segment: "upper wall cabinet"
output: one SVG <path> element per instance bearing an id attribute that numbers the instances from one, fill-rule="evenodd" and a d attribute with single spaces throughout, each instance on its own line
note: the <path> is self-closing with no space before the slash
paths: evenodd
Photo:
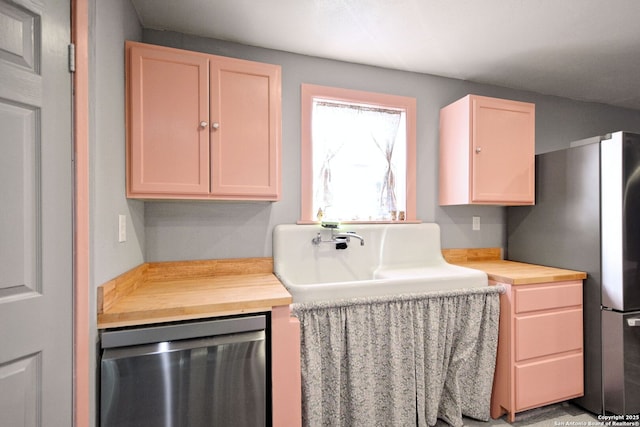
<path id="1" fill-rule="evenodd" d="M 440 150 L 439 201 L 440 205 L 480 204 L 485 205 L 534 205 L 535 190 L 535 104 L 471 95 L 469 95 L 441 109 L 440 114 Z"/>
<path id="2" fill-rule="evenodd" d="M 127 41 L 127 196 L 132 198 L 173 199 L 279 200 L 281 185 L 280 159 L 281 133 L 281 71 L 279 66 Z"/>

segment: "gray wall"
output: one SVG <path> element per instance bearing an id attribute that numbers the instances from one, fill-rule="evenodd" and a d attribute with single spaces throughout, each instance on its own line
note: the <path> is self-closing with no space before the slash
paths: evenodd
<path id="1" fill-rule="evenodd" d="M 536 152 L 544 152 L 567 146 L 570 141 L 616 130 L 640 131 L 640 112 L 428 75 L 386 69 L 336 61 L 253 47 L 172 32 L 141 30 L 134 10 L 128 0 L 101 2 L 93 0 L 94 8 L 91 111 L 92 122 L 91 161 L 91 277 L 93 287 L 101 284 L 145 261 L 271 256 L 271 234 L 274 224 L 294 223 L 299 219 L 300 205 L 300 83 L 312 83 L 416 97 L 418 106 L 417 146 L 417 215 L 420 220 L 441 224 L 443 247 L 472 247 L 505 246 L 505 213 L 502 207 L 478 206 L 438 207 L 437 202 L 438 115 L 441 107 L 469 93 L 527 101 L 536 103 Z M 136 40 L 222 55 L 280 64 L 283 72 L 283 129 L 282 152 L 283 196 L 280 202 L 145 202 L 125 199 L 124 53 L 124 39 Z M 127 216 L 128 241 L 117 243 L 117 220 L 119 213 Z M 481 216 L 481 231 L 471 231 L 471 218 L 474 214 Z"/>
<path id="2" fill-rule="evenodd" d="M 94 113 L 92 152 L 92 279 L 96 286 L 145 261 L 271 256 L 271 231 L 276 224 L 297 222 L 300 210 L 300 83 L 312 83 L 416 97 L 418 103 L 417 154 L 417 215 L 420 220 L 441 224 L 443 247 L 472 247 L 505 246 L 505 208 L 486 206 L 463 206 L 439 207 L 437 201 L 438 115 L 441 107 L 469 93 L 527 101 L 536 103 L 536 152 L 543 152 L 565 147 L 570 141 L 617 130 L 640 131 L 640 112 L 428 75 L 373 67 L 294 54 L 166 31 L 141 30 L 134 11 L 127 0 L 113 2 L 97 2 L 94 58 L 95 92 L 92 96 Z M 282 133 L 282 200 L 278 202 L 144 202 L 126 199 L 124 195 L 124 57 L 123 42 L 127 38 L 152 43 L 282 65 L 283 124 Z M 127 214 L 128 242 L 117 243 L 117 214 Z M 474 214 L 481 216 L 481 231 L 471 231 L 471 218 Z"/>
<path id="3" fill-rule="evenodd" d="M 415 97 L 418 105 L 417 148 L 417 215 L 422 221 L 439 223 L 442 229 L 442 247 L 505 247 L 505 209 L 501 207 L 479 206 L 439 207 L 437 203 L 438 145 L 438 121 L 440 108 L 470 93 L 532 102 L 536 103 L 536 149 L 538 153 L 565 147 L 570 141 L 619 130 L 640 131 L 640 112 L 521 91 L 422 74 L 405 72 L 336 61 L 253 47 L 167 31 L 143 30 L 143 41 L 150 43 L 282 65 L 283 125 L 282 141 L 283 161 L 283 198 L 277 203 L 240 203 L 218 202 L 178 203 L 149 202 L 145 204 L 145 255 L 147 261 L 267 256 L 271 256 L 271 232 L 274 225 L 281 223 L 294 223 L 300 218 L 300 83 L 309 83 Z M 471 231 L 471 220 L 474 215 L 481 216 L 481 231 Z"/>
<path id="4" fill-rule="evenodd" d="M 90 103 L 89 107 L 90 129 L 89 153 L 90 157 L 89 185 L 90 201 L 90 328 L 92 372 L 96 372 L 97 366 L 96 287 L 122 273 L 144 262 L 144 202 L 130 201 L 125 198 L 125 184 L 124 141 L 125 135 L 124 90 L 124 39 L 141 40 L 142 30 L 134 10 L 129 0 L 89 1 L 89 19 Z M 127 216 L 128 240 L 122 244 L 117 242 L 117 218 L 119 213 Z M 92 394 L 90 411 L 92 423 L 97 419 L 97 394 Z M 96 390 L 97 383 L 95 375 L 90 375 L 90 390 Z"/>
<path id="5" fill-rule="evenodd" d="M 90 138 L 91 318 L 95 319 L 95 287 L 146 261 L 266 256 L 271 256 L 271 234 L 273 225 L 298 221 L 300 206 L 300 83 L 312 83 L 416 97 L 418 103 L 417 156 L 418 176 L 417 195 L 418 219 L 441 224 L 443 247 L 485 247 L 505 245 L 505 208 L 456 206 L 442 208 L 437 205 L 438 114 L 441 107 L 469 93 L 508 98 L 536 103 L 536 152 L 543 152 L 565 147 L 570 141 L 617 130 L 640 131 L 640 112 L 450 79 L 334 61 L 168 32 L 142 31 L 129 0 L 91 1 L 90 55 L 91 67 Z M 125 199 L 124 44 L 125 39 L 135 40 L 235 57 L 280 64 L 283 71 L 283 163 L 283 198 L 277 203 L 199 202 L 144 202 Z M 127 216 L 128 241 L 117 243 L 117 218 L 120 213 Z M 472 215 L 481 215 L 481 231 L 471 232 Z M 92 340 L 97 343 L 94 319 L 91 326 Z M 93 348 L 92 359 L 96 360 L 97 350 Z"/>
<path id="6" fill-rule="evenodd" d="M 128 200 L 125 195 L 125 121 L 124 40 L 141 40 L 142 30 L 135 12 L 129 0 L 118 0 L 104 1 L 94 0 L 96 20 L 93 29 L 93 83 L 91 97 L 92 136 L 90 146 L 91 166 L 90 170 L 91 226 L 92 275 L 94 283 L 100 284 L 144 262 L 144 203 L 137 200 Z M 126 215 L 127 225 L 127 241 L 118 243 L 118 214 Z"/>

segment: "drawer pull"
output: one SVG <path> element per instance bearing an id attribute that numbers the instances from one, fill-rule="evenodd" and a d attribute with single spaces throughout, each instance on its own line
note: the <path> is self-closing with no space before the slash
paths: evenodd
<path id="1" fill-rule="evenodd" d="M 631 319 L 627 319 L 627 322 L 630 327 L 639 326 L 640 326 L 640 318 L 629 318 Z"/>

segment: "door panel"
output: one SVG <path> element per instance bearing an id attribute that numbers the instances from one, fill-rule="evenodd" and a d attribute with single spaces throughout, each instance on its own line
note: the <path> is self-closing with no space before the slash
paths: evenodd
<path id="1" fill-rule="evenodd" d="M 527 364 L 517 364 L 515 368 L 516 387 L 515 396 L 516 410 L 518 411 L 580 396 L 583 394 L 583 359 L 581 353 L 564 356 L 549 360 Z"/>
<path id="2" fill-rule="evenodd" d="M 515 316 L 515 359 L 519 361 L 574 350 L 581 350 L 583 341 L 582 333 L 582 309 L 571 310 L 545 313 L 526 316 Z"/>
<path id="3" fill-rule="evenodd" d="M 494 202 L 506 200 L 513 202 L 530 203 L 534 200 L 534 137 L 534 110 L 532 105 L 518 103 L 497 99 L 473 100 L 473 143 L 472 152 L 473 202 Z"/>
<path id="4" fill-rule="evenodd" d="M 41 367 L 41 362 L 40 355 L 31 355 L 0 366 L 0 412 L 3 418 L 3 425 L 10 426 L 36 426 L 39 413 L 38 406 L 38 391 L 43 386 L 40 383 L 41 377 L 38 373 Z"/>
<path id="5" fill-rule="evenodd" d="M 6 100 L 0 99 L 0 129 L 2 129 L 2 156 L 0 156 L 0 184 L 0 199 L 2 203 L 0 214 L 0 291 L 0 297 L 40 291 L 41 287 L 38 279 L 40 238 L 36 221 L 39 216 L 39 208 L 36 203 L 36 198 L 39 191 L 39 183 L 34 179 L 39 168 L 37 155 L 40 151 L 39 142 L 36 138 L 36 110 L 22 105 L 15 105 Z"/>
<path id="6" fill-rule="evenodd" d="M 269 64 L 263 64 L 228 58 L 219 58 L 212 62 L 210 71 L 211 93 L 211 122 L 219 125 L 211 130 L 211 193 L 221 196 L 252 196 L 269 199 L 277 199 L 279 195 L 279 153 L 278 146 L 280 135 L 280 68 Z"/>
<path id="7" fill-rule="evenodd" d="M 640 402 L 637 398 L 640 394 L 640 312 L 621 313 L 609 310 L 602 310 L 602 351 L 603 357 L 602 361 L 603 367 L 602 373 L 603 389 L 603 410 L 616 414 L 640 414 Z"/>
<path id="8" fill-rule="evenodd" d="M 623 191 L 624 197 L 622 198 L 623 226 L 622 236 L 624 252 L 623 271 L 623 298 L 622 309 L 627 311 L 640 309 L 640 179 L 639 173 L 640 157 L 640 134 L 623 133 Z"/>
<path id="9" fill-rule="evenodd" d="M 35 55 L 37 38 L 31 37 L 39 29 L 36 24 L 37 15 L 31 11 L 3 1 L 0 5 L 0 59 L 4 62 L 13 63 L 19 66 L 35 71 L 35 59 L 39 59 Z"/>
<path id="10" fill-rule="evenodd" d="M 209 194 L 209 141 L 208 60 L 206 56 L 160 47 L 128 43 L 128 53 L 130 79 L 129 107 L 130 147 L 130 195 L 143 194 Z"/>
<path id="11" fill-rule="evenodd" d="M 519 314 L 528 312 L 561 308 L 582 305 L 582 281 L 573 281 L 575 282 L 554 283 L 550 286 L 545 286 L 521 289 L 516 289 L 514 297 L 515 313 Z"/>
<path id="12" fill-rule="evenodd" d="M 0 159 L 0 313 L 0 417 L 3 426 L 72 425 L 72 193 L 71 80 L 68 68 L 68 45 L 70 38 L 70 0 L 22 1 L 0 0 L 0 145 L 2 152 Z"/>

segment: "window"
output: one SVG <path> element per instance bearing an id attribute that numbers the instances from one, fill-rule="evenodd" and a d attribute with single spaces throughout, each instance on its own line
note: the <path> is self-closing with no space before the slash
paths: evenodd
<path id="1" fill-rule="evenodd" d="M 350 222 L 370 222 L 399 220 L 403 214 L 406 221 L 415 221 L 415 144 L 416 102 L 414 98 L 302 84 L 302 209 L 301 222 L 314 222 L 319 220 L 319 213 L 324 220 Z"/>

